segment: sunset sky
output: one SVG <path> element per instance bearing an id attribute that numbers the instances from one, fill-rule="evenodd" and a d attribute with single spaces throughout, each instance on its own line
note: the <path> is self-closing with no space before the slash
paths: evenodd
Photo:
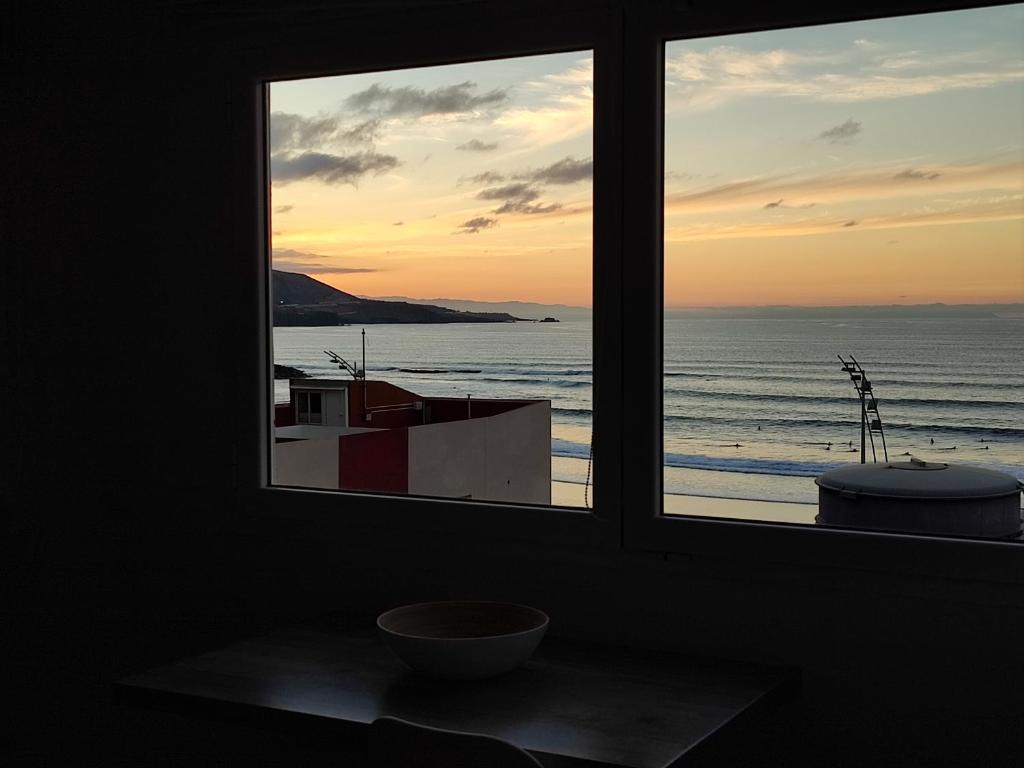
<path id="1" fill-rule="evenodd" d="M 668 43 L 666 50 L 665 298 L 667 306 L 1018 302 L 1024 299 L 1024 8 L 1015 6 Z M 271 156 L 274 268 L 303 272 L 355 294 L 590 304 L 593 58 L 588 51 L 488 62 L 276 83 L 271 86 Z"/>

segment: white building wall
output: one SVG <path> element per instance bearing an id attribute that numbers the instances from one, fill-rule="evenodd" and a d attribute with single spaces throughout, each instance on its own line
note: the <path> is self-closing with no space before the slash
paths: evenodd
<path id="1" fill-rule="evenodd" d="M 551 504 L 551 426 L 550 403 L 545 401 L 525 406 L 487 419 L 486 444 L 486 486 L 484 499 L 528 503 Z"/>
<path id="2" fill-rule="evenodd" d="M 338 490 L 339 484 L 339 459 L 338 438 L 334 436 L 328 439 L 314 439 L 275 443 L 273 447 L 273 484 Z"/>
<path id="3" fill-rule="evenodd" d="M 409 428 L 409 494 L 527 503 L 549 504 L 551 496 L 551 464 L 550 403 L 542 402 L 524 406 L 500 415 L 463 421 L 413 427 Z"/>

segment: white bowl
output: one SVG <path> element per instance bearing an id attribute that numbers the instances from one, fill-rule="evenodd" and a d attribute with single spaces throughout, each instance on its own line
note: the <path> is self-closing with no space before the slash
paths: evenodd
<path id="1" fill-rule="evenodd" d="M 381 636 L 394 653 L 412 670 L 432 677 L 455 680 L 480 679 L 497 675 L 519 666 L 530 657 L 545 633 L 549 622 L 547 614 L 531 607 L 507 603 L 479 601 L 444 601 L 401 606 L 378 616 L 377 623 Z"/>

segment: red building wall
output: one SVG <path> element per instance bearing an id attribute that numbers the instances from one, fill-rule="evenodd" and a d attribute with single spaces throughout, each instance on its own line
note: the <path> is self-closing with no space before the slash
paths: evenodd
<path id="1" fill-rule="evenodd" d="M 423 419 L 423 411 L 412 409 L 373 413 L 370 420 L 364 419 L 364 401 L 363 388 L 367 386 L 365 403 L 370 409 L 381 406 L 410 405 L 416 402 L 422 402 L 423 398 L 414 393 L 383 381 L 353 382 L 348 389 L 349 425 L 355 427 L 387 428 L 420 425 Z"/>
<path id="2" fill-rule="evenodd" d="M 288 403 L 286 404 L 275 404 L 274 409 L 274 427 L 294 426 L 296 422 L 294 404 Z"/>
<path id="3" fill-rule="evenodd" d="M 343 490 L 400 493 L 408 493 L 408 428 L 398 428 L 372 432 L 339 436 L 339 488 Z"/>

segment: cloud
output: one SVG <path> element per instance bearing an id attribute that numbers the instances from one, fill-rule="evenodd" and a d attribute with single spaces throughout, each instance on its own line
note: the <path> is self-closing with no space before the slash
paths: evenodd
<path id="1" fill-rule="evenodd" d="M 764 209 L 807 209 L 815 206 L 814 202 L 797 205 L 788 205 L 784 204 L 784 201 L 781 197 L 779 200 L 767 203 L 761 207 Z"/>
<path id="2" fill-rule="evenodd" d="M 345 274 L 370 273 L 380 271 L 372 268 L 350 267 L 327 264 L 323 261 L 334 257 L 289 249 L 272 249 L 272 267 L 276 270 L 305 273 L 320 274 Z"/>
<path id="3" fill-rule="evenodd" d="M 862 131 L 861 122 L 848 118 L 845 122 L 821 132 L 817 138 L 832 143 L 839 143 L 848 142 Z"/>
<path id="4" fill-rule="evenodd" d="M 476 184 L 488 184 L 499 183 L 505 181 L 505 176 L 499 173 L 492 171 L 486 171 L 479 174 L 461 179 L 460 182 L 467 181 Z"/>
<path id="5" fill-rule="evenodd" d="M 516 183 L 482 190 L 475 196 L 479 199 L 490 200 L 504 200 L 503 204 L 492 212 L 496 214 L 513 213 L 534 214 L 551 212 L 560 208 L 561 204 L 535 205 L 530 203 L 540 197 L 542 191 L 525 183 Z"/>
<path id="6" fill-rule="evenodd" d="M 519 136 L 523 146 L 535 147 L 552 145 L 591 132 L 593 127 L 593 57 L 587 57 L 576 62 L 564 72 L 547 74 L 540 79 L 523 83 L 519 87 L 535 96 L 539 101 L 528 106 L 518 106 L 507 109 L 494 121 L 497 126 Z"/>
<path id="7" fill-rule="evenodd" d="M 488 188 L 481 191 L 475 196 L 480 199 L 491 200 L 511 198 L 521 198 L 528 201 L 538 198 L 541 192 L 524 183 L 517 183 L 500 187 Z"/>
<path id="8" fill-rule="evenodd" d="M 570 184 L 589 179 L 593 177 L 593 163 L 590 157 L 578 161 L 573 156 L 568 156 L 546 167 L 517 174 L 514 178 L 521 179 L 528 179 L 533 182 L 559 185 Z"/>
<path id="9" fill-rule="evenodd" d="M 783 175 L 748 178 L 701 189 L 676 192 L 665 196 L 666 214 L 765 208 L 765 199 L 792 201 L 778 206 L 785 208 L 811 207 L 812 203 L 833 204 L 862 200 L 905 198 L 942 193 L 953 194 L 996 189 L 1019 191 L 1021 178 L 1024 173 L 1024 162 L 1014 161 L 1000 164 L 967 164 L 942 166 L 941 170 L 927 171 L 929 184 L 922 184 L 918 171 L 908 175 L 897 169 L 883 166 L 855 171 L 831 173 L 814 176 Z"/>
<path id="10" fill-rule="evenodd" d="M 1021 206 L 1024 201 L 1019 191 L 1015 194 L 992 198 L 973 199 L 944 202 L 940 207 L 924 206 L 919 209 L 864 217 L 855 220 L 826 215 L 811 217 L 780 223 L 766 223 L 762 221 L 732 222 L 704 221 L 666 227 L 665 242 L 680 242 L 742 238 L 788 237 L 837 234 L 837 230 L 855 226 L 860 230 L 885 230 L 926 226 L 998 221 L 1019 221 Z M 887 246 L 899 243 L 899 239 L 887 240 Z"/>
<path id="11" fill-rule="evenodd" d="M 271 112 L 270 117 L 270 144 L 272 153 L 310 151 L 336 145 L 372 145 L 379 138 L 382 127 L 382 121 L 376 117 L 349 126 L 341 115 L 320 115 L 313 117 L 281 112 Z"/>
<path id="12" fill-rule="evenodd" d="M 912 168 L 909 168 L 895 174 L 894 178 L 899 179 L 933 180 L 939 178 L 942 174 L 938 172 L 919 171 Z"/>
<path id="13" fill-rule="evenodd" d="M 459 225 L 462 234 L 476 233 L 484 229 L 489 229 L 497 225 L 497 219 L 486 217 L 476 217 Z"/>
<path id="14" fill-rule="evenodd" d="M 274 207 L 274 214 L 284 214 L 289 212 L 294 209 L 294 205 L 282 205 Z"/>
<path id="15" fill-rule="evenodd" d="M 382 120 L 374 118 L 360 123 L 340 134 L 341 140 L 347 143 L 360 144 L 372 144 L 379 138 L 382 125 Z"/>
<path id="16" fill-rule="evenodd" d="M 490 151 L 497 149 L 498 145 L 497 143 L 485 143 L 477 139 L 473 139 L 455 147 L 458 150 L 483 152 Z"/>
<path id="17" fill-rule="evenodd" d="M 276 152 L 287 150 L 304 150 L 322 146 L 332 139 L 339 129 L 339 119 L 334 116 L 320 116 L 313 118 L 300 115 L 273 111 L 270 115 L 269 127 L 271 151 Z"/>
<path id="18" fill-rule="evenodd" d="M 392 223 L 393 226 L 402 226 L 404 225 L 404 221 L 397 221 Z"/>
<path id="19" fill-rule="evenodd" d="M 925 52 L 924 61 L 933 63 L 938 55 L 942 60 L 942 72 L 932 65 L 924 72 L 909 71 L 908 62 L 899 62 L 897 67 L 867 41 L 859 41 L 846 50 L 836 50 L 826 54 L 816 50 L 779 49 L 768 51 L 749 50 L 720 44 L 703 51 L 685 47 L 666 63 L 666 91 L 670 103 L 695 111 L 712 109 L 734 100 L 751 97 L 778 97 L 803 99 L 831 103 L 850 103 L 929 94 L 956 89 L 985 88 L 1024 80 L 1024 69 L 1014 55 L 995 50 L 980 56 L 975 52 Z"/>
<path id="20" fill-rule="evenodd" d="M 376 112 L 389 117 L 403 116 L 420 117 L 428 115 L 472 113 L 481 110 L 491 109 L 504 105 L 509 99 L 506 89 L 494 89 L 482 94 L 475 94 L 476 82 L 467 81 L 460 83 L 428 90 L 409 86 L 394 88 L 375 83 L 365 90 L 351 95 L 345 100 L 345 104 L 352 109 L 364 112 Z"/>
<path id="21" fill-rule="evenodd" d="M 558 210 L 562 207 L 560 203 L 551 203 L 544 205 L 539 204 L 535 205 L 529 205 L 525 201 L 517 200 L 508 200 L 501 206 L 493 211 L 496 214 L 510 213 L 539 214 L 549 213 Z"/>
<path id="22" fill-rule="evenodd" d="M 297 155 L 277 154 L 271 156 L 271 178 L 275 184 L 286 184 L 291 182 L 309 179 L 315 179 L 327 184 L 354 184 L 367 174 L 379 174 L 395 168 L 401 163 L 394 156 L 369 151 L 350 155 L 343 156 L 314 152 L 305 152 Z"/>

